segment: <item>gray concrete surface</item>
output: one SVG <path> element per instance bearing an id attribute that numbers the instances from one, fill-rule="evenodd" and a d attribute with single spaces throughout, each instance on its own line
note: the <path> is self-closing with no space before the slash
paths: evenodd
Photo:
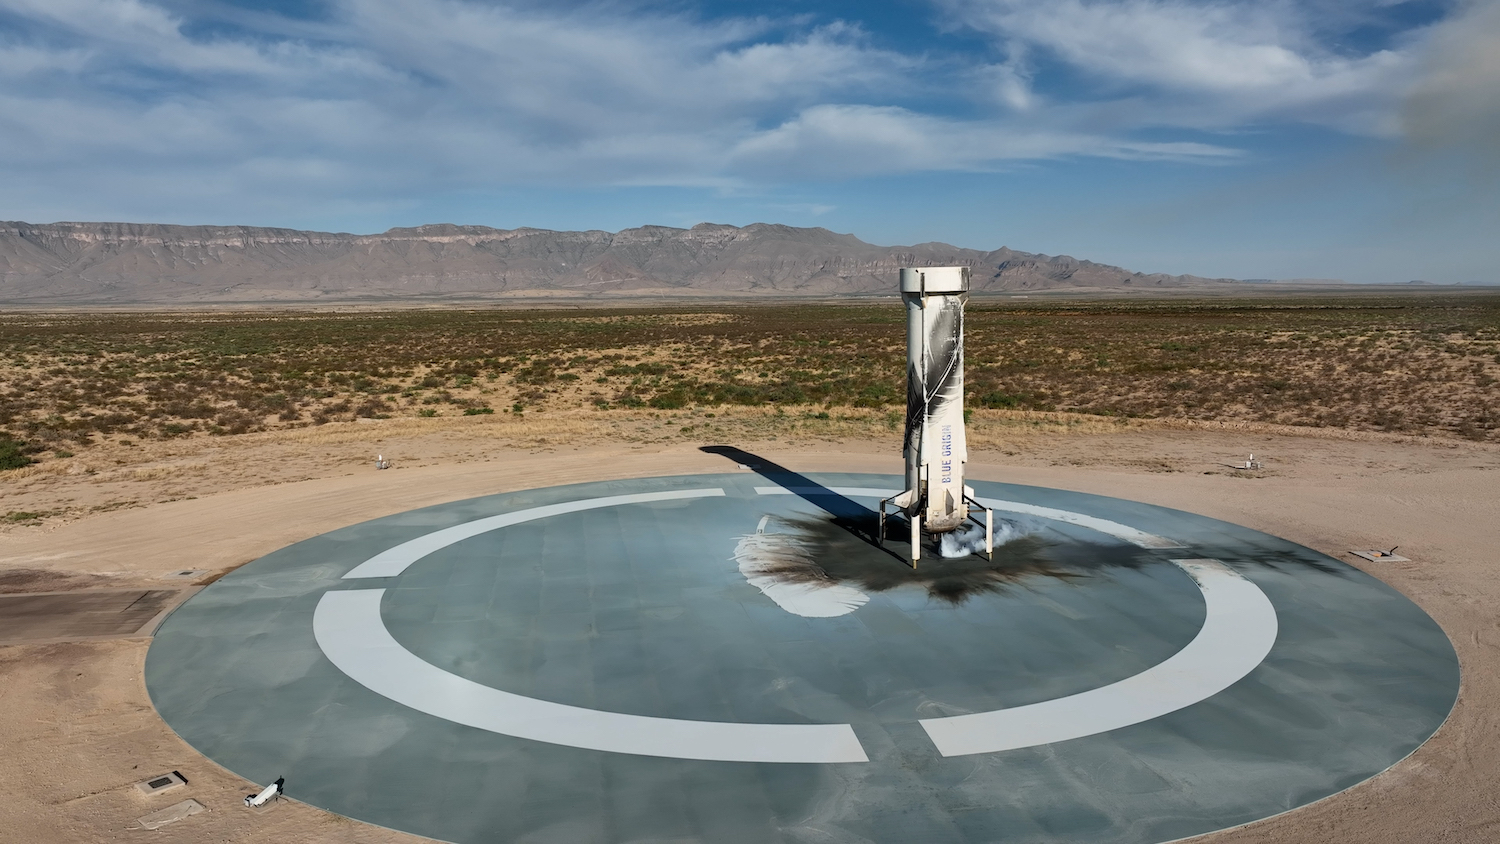
<path id="1" fill-rule="evenodd" d="M 1344 563 L 1273 537 L 1203 517 L 1113 498 L 979 482 L 979 495 L 1089 516 L 1173 540 L 1180 548 L 1149 548 L 1057 519 L 1010 514 L 1011 538 L 991 563 L 976 557 L 942 561 L 933 547 L 916 573 L 871 541 L 867 502 L 843 495 L 764 495 L 756 486 L 899 487 L 900 478 L 868 475 L 796 476 L 765 472 L 602 482 L 477 498 L 370 521 L 298 543 L 252 563 L 204 589 L 166 619 L 147 657 L 146 684 L 161 715 L 191 745 L 255 783 L 286 777 L 288 796 L 366 821 L 454 842 L 810 842 L 1168 841 L 1281 813 L 1346 788 L 1400 761 L 1439 727 L 1457 697 L 1458 667 L 1451 645 L 1434 622 L 1396 591 Z M 585 723 L 552 725 L 547 742 L 468 725 L 399 702 L 341 671 L 319 645 L 312 620 L 325 593 L 378 590 L 379 617 L 391 643 L 370 642 L 369 660 L 407 653 L 453 689 L 482 688 L 563 708 L 683 721 L 778 725 L 849 725 L 869 761 L 828 763 L 713 761 L 588 749 Z M 1043 704 L 1131 680 L 1172 659 L 1206 630 L 1205 592 L 1174 560 L 1217 559 L 1270 600 L 1278 627 L 1266 659 L 1227 689 L 1162 716 L 1081 738 L 1001 752 L 943 756 L 921 725 L 924 720 Z M 766 517 L 818 563 L 828 581 L 860 589 L 869 602 L 835 618 L 810 618 L 789 613 L 748 582 L 733 560 L 737 543 Z M 361 562 L 437 531 L 521 510 L 603 497 L 706 488 L 725 494 L 602 507 L 511 524 L 438 547 L 390 577 L 345 578 Z"/>

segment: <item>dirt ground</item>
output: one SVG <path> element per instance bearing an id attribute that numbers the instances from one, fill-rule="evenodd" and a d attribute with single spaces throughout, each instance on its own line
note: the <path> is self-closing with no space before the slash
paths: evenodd
<path id="1" fill-rule="evenodd" d="M 976 438 L 970 472 L 974 477 L 1118 496 L 1196 512 L 1278 535 L 1357 564 L 1414 599 L 1448 631 L 1463 664 L 1463 685 L 1455 712 L 1433 740 L 1392 769 L 1339 795 L 1275 818 L 1196 839 L 1217 844 L 1264 842 L 1486 842 L 1500 840 L 1500 682 L 1500 446 L 1372 435 L 1297 435 L 1269 428 L 1209 429 L 1102 425 L 1000 429 Z M 760 441 L 693 437 L 676 419 L 670 436 L 620 443 L 595 426 L 536 420 L 562 434 L 500 441 L 482 421 L 430 427 L 394 420 L 390 423 L 327 425 L 317 439 L 251 435 L 195 445 L 92 455 L 90 467 L 0 476 L 0 510 L 44 514 L 33 522 L 0 525 L 0 593 L 185 587 L 162 579 L 174 571 L 205 569 L 202 582 L 283 546 L 352 523 L 432 504 L 496 492 L 609 478 L 735 470 L 724 458 L 702 453 L 697 446 L 723 441 L 800 471 L 900 471 L 897 437 L 791 433 Z M 242 796 L 256 788 L 200 756 L 156 717 L 142 681 L 148 637 L 0 646 L 0 841 L 93 842 L 151 839 L 163 842 L 415 842 L 423 839 L 359 823 L 289 800 L 260 813 L 243 808 Z M 189 797 L 210 810 L 152 832 L 131 829 L 135 819 Z M 155 796 L 142 796 L 133 783 L 170 771 L 180 771 L 189 784 Z M 1368 564 L 1348 556 L 1348 549 L 1396 546 L 1413 562 Z M 1251 452 L 1266 462 L 1260 472 L 1235 471 Z M 392 471 L 374 471 L 371 461 L 377 451 L 395 462 Z"/>

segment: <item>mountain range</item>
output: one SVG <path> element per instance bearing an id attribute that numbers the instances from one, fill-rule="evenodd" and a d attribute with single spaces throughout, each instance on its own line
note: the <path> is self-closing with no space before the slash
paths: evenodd
<path id="1" fill-rule="evenodd" d="M 348 302 L 393 300 L 614 299 L 629 297 L 775 297 L 892 294 L 898 269 L 904 266 L 970 265 L 974 292 L 1221 287 L 1235 280 L 1141 273 L 1067 256 L 1049 256 L 1002 248 L 987 252 L 937 243 L 883 247 L 825 229 L 759 223 L 742 227 L 704 223 L 685 229 L 649 225 L 613 233 L 599 231 L 567 232 L 438 224 L 363 235 L 255 227 L 63 222 L 47 224 L 0 222 L 0 302 L 19 304 L 198 304 Z"/>

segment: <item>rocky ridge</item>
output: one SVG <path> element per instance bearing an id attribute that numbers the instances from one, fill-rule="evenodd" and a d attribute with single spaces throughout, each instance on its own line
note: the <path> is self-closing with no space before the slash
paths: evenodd
<path id="1" fill-rule="evenodd" d="M 647 225 L 614 233 L 599 231 L 565 232 L 526 228 L 509 230 L 445 224 L 393 229 L 380 234 L 362 235 L 241 226 L 187 226 L 125 223 L 0 223 L 0 303 L 93 304 L 295 303 L 401 299 L 465 300 L 543 298 L 829 296 L 891 293 L 894 276 L 901 266 L 967 265 L 973 268 L 973 287 L 979 293 L 1059 289 L 1127 289 L 1220 286 L 1233 280 L 1139 273 L 1088 261 L 1001 249 L 987 252 L 934 243 L 884 248 L 824 229 L 758 223 L 743 227 L 703 223 L 687 229 Z"/>

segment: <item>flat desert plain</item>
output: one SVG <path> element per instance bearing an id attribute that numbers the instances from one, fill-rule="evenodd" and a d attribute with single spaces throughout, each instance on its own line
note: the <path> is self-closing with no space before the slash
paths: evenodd
<path id="1" fill-rule="evenodd" d="M 970 473 L 979 478 L 1117 496 L 1204 514 L 1283 537 L 1354 563 L 1409 596 L 1440 623 L 1457 649 L 1464 670 L 1461 694 L 1449 721 L 1425 746 L 1390 770 L 1331 798 L 1280 816 L 1197 839 L 1206 842 L 1486 842 L 1500 840 L 1500 447 L 1487 443 L 1279 428 L 1136 425 L 998 427 L 976 438 Z M 898 435 L 859 436 L 836 429 L 763 438 L 697 440 L 674 420 L 670 435 L 619 440 L 590 427 L 541 418 L 527 423 L 560 435 L 497 438 L 498 418 L 427 425 L 417 420 L 329 424 L 314 437 L 272 433 L 101 449 L 51 471 L 16 470 L 0 477 L 1 510 L 56 514 L 0 527 L 0 593 L 29 593 L 122 588 L 191 590 L 190 582 L 163 580 L 172 571 L 204 570 L 200 584 L 288 544 L 357 522 L 432 504 L 532 486 L 615 478 L 736 470 L 726 459 L 698 451 L 703 444 L 732 444 L 798 471 L 900 472 Z M 7 841 L 316 842 L 393 842 L 422 840 L 330 814 L 290 799 L 258 814 L 243 807 L 241 798 L 256 786 L 216 766 L 178 738 L 154 712 L 142 679 L 150 625 L 138 634 L 0 643 L 0 838 Z M 136 819 L 189 797 L 209 810 L 148 833 L 134 829 Z M 188 785 L 147 798 L 133 784 L 168 771 L 180 771 Z M 1411 562 L 1373 563 L 1353 559 L 1348 549 L 1397 546 Z M 1253 452 L 1265 462 L 1260 472 L 1231 469 Z M 377 450 L 395 462 L 388 472 L 371 466 Z"/>

